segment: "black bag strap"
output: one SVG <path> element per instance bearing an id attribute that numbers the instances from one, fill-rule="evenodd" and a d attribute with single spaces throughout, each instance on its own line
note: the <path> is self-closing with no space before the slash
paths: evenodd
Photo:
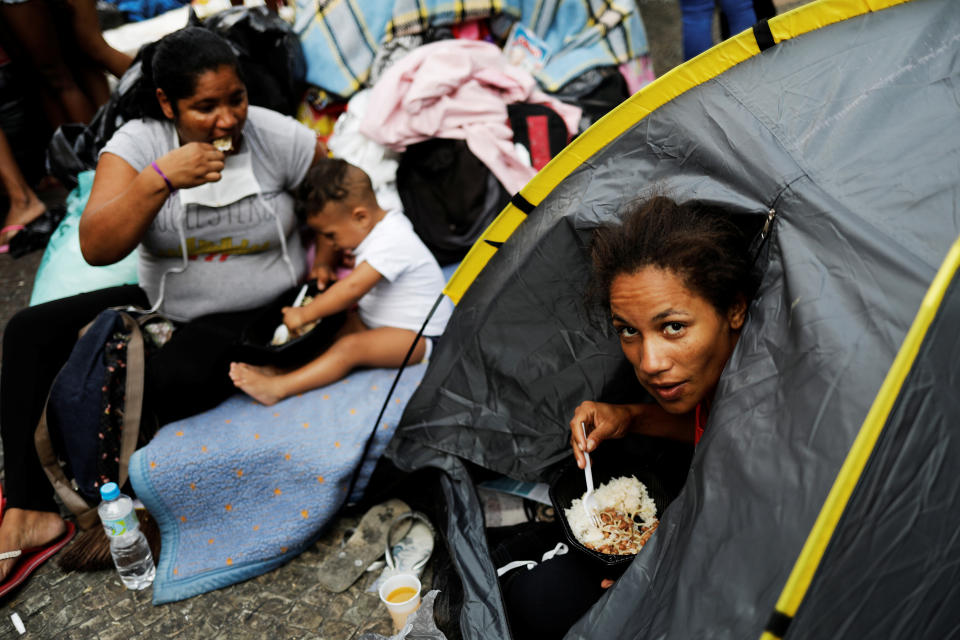
<path id="1" fill-rule="evenodd" d="M 145 349 L 141 325 L 154 318 L 157 314 L 146 314 L 136 319 L 124 310 L 115 309 L 130 334 L 127 352 L 124 411 L 124 417 L 121 433 L 118 486 L 122 486 L 127 482 L 129 460 L 136 448 L 142 414 L 145 377 Z M 48 395 L 34 438 L 39 460 L 50 482 L 63 503 L 76 517 L 80 527 L 85 530 L 96 526 L 99 520 L 96 506 L 91 507 L 75 488 L 64 472 L 52 445 L 47 420 Z M 83 335 L 93 323 L 93 321 L 80 330 L 79 335 Z"/>

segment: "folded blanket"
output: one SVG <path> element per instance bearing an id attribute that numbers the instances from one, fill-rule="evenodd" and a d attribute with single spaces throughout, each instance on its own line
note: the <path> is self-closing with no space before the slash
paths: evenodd
<path id="1" fill-rule="evenodd" d="M 363 448 L 396 373 L 393 369 L 358 370 L 343 380 L 266 408 L 244 395 L 235 395 L 213 410 L 163 427 L 149 444 L 135 453 L 130 462 L 130 478 L 136 493 L 161 527 L 162 549 L 153 590 L 153 604 L 179 600 L 254 577 L 283 564 L 312 544 L 344 503 L 351 476 L 359 464 Z M 425 363 L 405 368 L 359 474 L 353 497 L 358 499 L 408 400 L 426 370 Z"/>

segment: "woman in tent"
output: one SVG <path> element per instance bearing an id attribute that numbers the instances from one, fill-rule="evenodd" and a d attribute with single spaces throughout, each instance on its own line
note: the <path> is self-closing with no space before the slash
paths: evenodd
<path id="1" fill-rule="evenodd" d="M 748 248 L 750 243 L 735 223 L 714 208 L 688 203 L 678 204 L 661 195 L 629 212 L 622 223 L 596 229 L 592 249 L 596 293 L 609 311 L 622 348 L 641 384 L 657 402 L 620 405 L 589 401 L 580 404 L 571 420 L 571 442 L 579 467 L 584 468 L 583 451 L 591 452 L 603 441 L 631 432 L 699 442 L 713 394 L 725 365 L 733 351 L 746 318 L 746 309 L 757 285 Z M 580 424 L 584 423 L 588 436 L 584 442 Z"/>
<path id="2" fill-rule="evenodd" d="M 610 313 L 624 352 L 642 385 L 657 402 L 619 405 L 587 400 L 578 406 L 570 423 L 572 448 L 581 469 L 584 465 L 583 451 L 594 451 L 601 442 L 635 433 L 695 442 L 700 438 L 714 391 L 744 325 L 747 307 L 757 285 L 749 252 L 749 240 L 722 210 L 693 202 L 679 203 L 660 195 L 631 208 L 620 223 L 601 226 L 595 232 L 592 245 L 594 294 Z M 612 583 L 610 569 L 574 551 L 547 561 L 529 571 L 515 571 L 504 576 L 502 588 L 515 637 L 560 638 Z M 585 443 L 581 430 L 582 422 L 588 435 Z"/>
<path id="3" fill-rule="evenodd" d="M 68 540 L 74 526 L 63 521 L 34 447 L 34 433 L 54 377 L 70 355 L 79 330 L 109 306 L 157 307 L 177 325 L 172 337 L 147 358 L 144 388 L 145 430 L 212 408 L 235 391 L 227 371 L 243 329 L 270 303 L 305 276 L 306 264 L 290 191 L 327 151 L 312 131 L 290 118 L 249 104 L 236 57 L 227 40 L 204 28 L 186 28 L 164 37 L 143 58 L 144 117 L 124 124 L 101 151 L 92 191 L 80 224 L 80 245 L 90 264 L 112 264 L 138 249 L 140 283 L 86 293 L 22 310 L 10 321 L 4 335 L 2 374 L 0 378 L 0 425 L 4 450 L 7 508 L 0 525 L 0 596 L 21 581 L 31 570 Z"/>

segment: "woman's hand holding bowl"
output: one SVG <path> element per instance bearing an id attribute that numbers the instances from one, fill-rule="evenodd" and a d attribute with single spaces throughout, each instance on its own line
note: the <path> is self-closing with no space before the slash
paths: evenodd
<path id="1" fill-rule="evenodd" d="M 225 155 L 214 148 L 212 144 L 204 142 L 191 142 L 171 151 L 159 159 L 157 163 L 175 189 L 195 187 L 203 184 L 220 180 L 224 165 Z"/>

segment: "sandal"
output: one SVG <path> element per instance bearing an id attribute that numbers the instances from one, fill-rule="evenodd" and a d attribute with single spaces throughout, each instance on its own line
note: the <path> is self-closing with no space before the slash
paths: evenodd
<path id="1" fill-rule="evenodd" d="M 0 236 L 9 232 L 18 232 L 24 230 L 27 226 L 20 224 L 15 224 L 11 225 L 7 225 L 0 229 Z M 0 254 L 8 253 L 10 248 L 9 241 L 6 244 L 0 245 Z"/>
<path id="2" fill-rule="evenodd" d="M 391 499 L 370 509 L 361 519 L 353 533 L 338 552 L 332 554 L 325 559 L 320 568 L 319 583 L 330 592 L 339 593 L 349 588 L 366 570 L 368 566 L 384 554 L 391 525 L 397 516 L 410 511 L 409 506 L 401 500 Z M 409 520 L 404 531 L 398 531 L 396 535 L 404 535 L 409 528 Z"/>
<path id="3" fill-rule="evenodd" d="M 18 557 L 20 559 L 14 569 L 0 585 L 0 598 L 2 598 L 25 581 L 38 567 L 64 547 L 74 536 L 77 530 L 73 522 L 66 521 L 66 530 L 61 536 L 44 547 L 39 547 L 21 550 L 14 550 L 0 553 L 0 560 Z"/>
<path id="4" fill-rule="evenodd" d="M 48 208 L 39 216 L 30 222 L 10 239 L 8 251 L 12 257 L 18 258 L 35 250 L 44 248 L 66 214 L 66 208 L 62 205 L 57 205 Z"/>
<path id="5" fill-rule="evenodd" d="M 432 555 L 436 534 L 435 529 L 426 515 L 415 510 L 398 515 L 390 525 L 390 533 L 385 551 L 385 562 L 386 566 L 376 580 L 367 590 L 371 592 L 377 592 L 380 585 L 390 577 L 400 574 L 411 574 L 419 576 Z M 395 542 L 397 536 L 394 532 L 399 530 L 405 521 L 413 521 L 406 535 Z"/>

